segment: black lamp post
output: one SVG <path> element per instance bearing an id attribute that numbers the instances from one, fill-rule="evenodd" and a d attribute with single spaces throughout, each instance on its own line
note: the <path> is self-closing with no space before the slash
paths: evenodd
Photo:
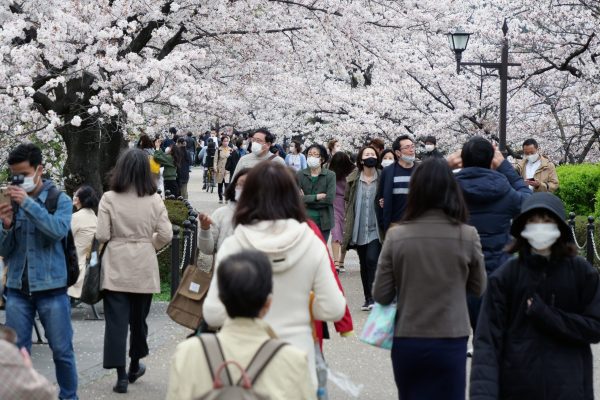
<path id="1" fill-rule="evenodd" d="M 457 67 L 457 73 L 460 73 L 460 66 L 479 66 L 485 68 L 494 69 L 498 70 L 500 79 L 500 116 L 499 139 L 499 150 L 506 155 L 506 135 L 507 113 L 507 92 L 508 70 L 508 66 L 521 66 L 521 63 L 508 63 L 508 55 L 509 45 L 507 36 L 508 30 L 508 25 L 505 19 L 502 29 L 504 36 L 500 63 L 494 63 L 482 62 L 478 63 L 472 62 L 462 62 L 462 53 L 466 48 L 471 34 L 460 30 L 454 33 L 447 34 L 451 49 L 455 52 Z"/>

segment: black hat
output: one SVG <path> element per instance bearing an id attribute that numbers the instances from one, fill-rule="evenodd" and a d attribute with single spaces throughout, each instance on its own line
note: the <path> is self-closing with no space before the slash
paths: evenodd
<path id="1" fill-rule="evenodd" d="M 437 144 L 437 141 L 435 137 L 430 135 L 431 136 L 427 136 L 424 140 L 424 143 L 431 143 L 435 145 Z"/>
<path id="2" fill-rule="evenodd" d="M 553 194 L 548 192 L 538 192 L 524 200 L 521 209 L 521 214 L 514 219 L 512 225 L 510 233 L 514 238 L 520 238 L 523 230 L 528 218 L 537 210 L 543 210 L 548 212 L 556 218 L 558 227 L 561 232 L 561 236 L 571 241 L 570 229 L 566 221 L 566 214 L 564 206 L 561 200 Z"/>

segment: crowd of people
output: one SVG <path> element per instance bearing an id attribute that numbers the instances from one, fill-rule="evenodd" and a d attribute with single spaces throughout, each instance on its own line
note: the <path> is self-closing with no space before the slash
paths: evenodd
<path id="1" fill-rule="evenodd" d="M 358 256 L 364 302 L 359 310 L 370 313 L 376 304 L 395 307 L 391 360 L 399 399 L 466 399 L 467 357 L 472 356 L 470 395 L 472 399 L 546 398 L 593 399 L 591 343 L 600 342 L 600 284 L 597 271 L 576 253 L 561 201 L 553 193 L 559 185 L 553 163 L 543 156 L 534 138 L 523 142 L 523 160 L 513 165 L 485 138 L 473 137 L 456 153 L 443 155 L 432 135 L 417 141 L 410 135 L 399 135 L 388 149 L 384 140 L 375 137 L 359 149 L 342 149 L 337 139 L 322 145 L 292 141 L 287 149 L 277 144 L 274 135 L 262 128 L 245 137 L 212 131 L 198 138 L 190 133 L 180 137 L 173 127 L 169 138 L 141 136 L 136 147 L 122 152 L 110 177 L 109 188 L 100 198 L 89 185 L 79 187 L 72 199 L 60 194 L 55 210 L 48 209 L 47 198 L 56 185 L 44 176 L 41 150 L 32 144 L 18 145 L 7 159 L 12 176 L 23 178 L 5 190 L 11 202 L 0 204 L 0 250 L 7 278 L 6 325 L 0 333 L 0 345 L 10 349 L 0 354 L 0 379 L 9 365 L 32 382 L 30 389 L 40 398 L 56 398 L 48 383 L 32 369 L 29 357 L 34 316 L 38 314 L 52 350 L 60 399 L 78 399 L 69 299 L 80 296 L 87 254 L 94 239 L 104 245 L 101 278 L 105 319 L 103 367 L 116 370 L 115 392 L 122 393 L 145 374 L 146 366 L 140 361 L 149 354 L 147 317 L 152 306 L 152 294 L 161 292 L 156 251 L 172 240 L 171 223 L 160 192 L 187 197 L 186 187 L 193 165 L 203 166 L 206 187 L 216 184 L 219 203 L 224 203 L 215 212 L 199 214 L 198 249 L 214 258 L 211 283 L 202 307 L 203 328 L 176 347 L 168 381 L 168 399 L 196 399 L 223 388 L 214 380 L 280 399 L 324 399 L 324 383 L 318 371 L 324 354 L 323 339 L 329 337 L 328 321 L 343 338 L 354 335 L 354 326 L 339 275 L 345 272 L 345 254 L 354 249 Z M 81 275 L 69 288 L 63 241 L 70 230 L 74 235 Z M 19 398 L 24 389 L 15 381 L 0 388 L 0 398 Z M 469 336 L 473 336 L 473 349 L 467 349 Z M 225 374 L 216 370 L 225 361 Z"/>

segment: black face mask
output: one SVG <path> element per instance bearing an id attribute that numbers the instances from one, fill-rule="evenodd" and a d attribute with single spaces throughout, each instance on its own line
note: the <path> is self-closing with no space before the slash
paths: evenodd
<path id="1" fill-rule="evenodd" d="M 371 168 L 376 166 L 377 164 L 377 158 L 373 157 L 368 157 L 370 158 L 362 159 L 362 161 L 364 166 L 367 167 Z"/>

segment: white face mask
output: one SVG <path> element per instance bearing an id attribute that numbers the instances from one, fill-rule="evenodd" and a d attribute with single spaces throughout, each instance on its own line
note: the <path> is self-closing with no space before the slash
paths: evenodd
<path id="1" fill-rule="evenodd" d="M 551 247 L 561 235 L 561 233 L 556 223 L 527 223 L 521 234 L 523 238 L 527 239 L 532 248 L 539 251 L 547 249 Z"/>
<path id="2" fill-rule="evenodd" d="M 24 182 L 18 186 L 28 193 L 30 193 L 34 191 L 37 185 L 36 181 L 35 183 L 35 178 L 37 174 L 37 169 L 36 172 L 33 176 L 29 177 L 24 177 Z"/>
<path id="3" fill-rule="evenodd" d="M 165 150 L 166 155 L 167 154 L 170 154 L 171 150 L 170 146 L 169 148 L 168 146 Z"/>
<path id="4" fill-rule="evenodd" d="M 529 163 L 535 163 L 539 158 L 539 154 L 537 153 L 529 155 L 527 155 L 526 158 Z"/>
<path id="5" fill-rule="evenodd" d="M 394 162 L 394 160 L 389 159 L 385 159 L 381 161 L 381 165 L 383 169 L 384 168 L 388 166 L 393 164 Z"/>
<path id="6" fill-rule="evenodd" d="M 308 157 L 307 159 L 307 163 L 310 168 L 318 168 L 321 164 L 321 158 L 319 157 Z"/>
<path id="7" fill-rule="evenodd" d="M 414 163 L 415 159 L 415 156 L 411 156 L 403 155 L 402 154 L 401 159 L 404 161 L 411 164 Z"/>
<path id="8" fill-rule="evenodd" d="M 262 152 L 263 148 L 262 150 L 263 145 L 257 142 L 252 142 L 251 149 L 252 153 L 256 154 L 257 155 Z"/>
<path id="9" fill-rule="evenodd" d="M 236 188 L 235 191 L 235 200 L 236 202 L 240 200 L 238 199 L 240 198 L 242 193 L 242 189 L 240 188 Z"/>
<path id="10" fill-rule="evenodd" d="M 435 149 L 435 145 L 431 144 L 427 144 L 429 145 L 425 145 L 425 148 L 426 152 L 431 152 Z"/>

